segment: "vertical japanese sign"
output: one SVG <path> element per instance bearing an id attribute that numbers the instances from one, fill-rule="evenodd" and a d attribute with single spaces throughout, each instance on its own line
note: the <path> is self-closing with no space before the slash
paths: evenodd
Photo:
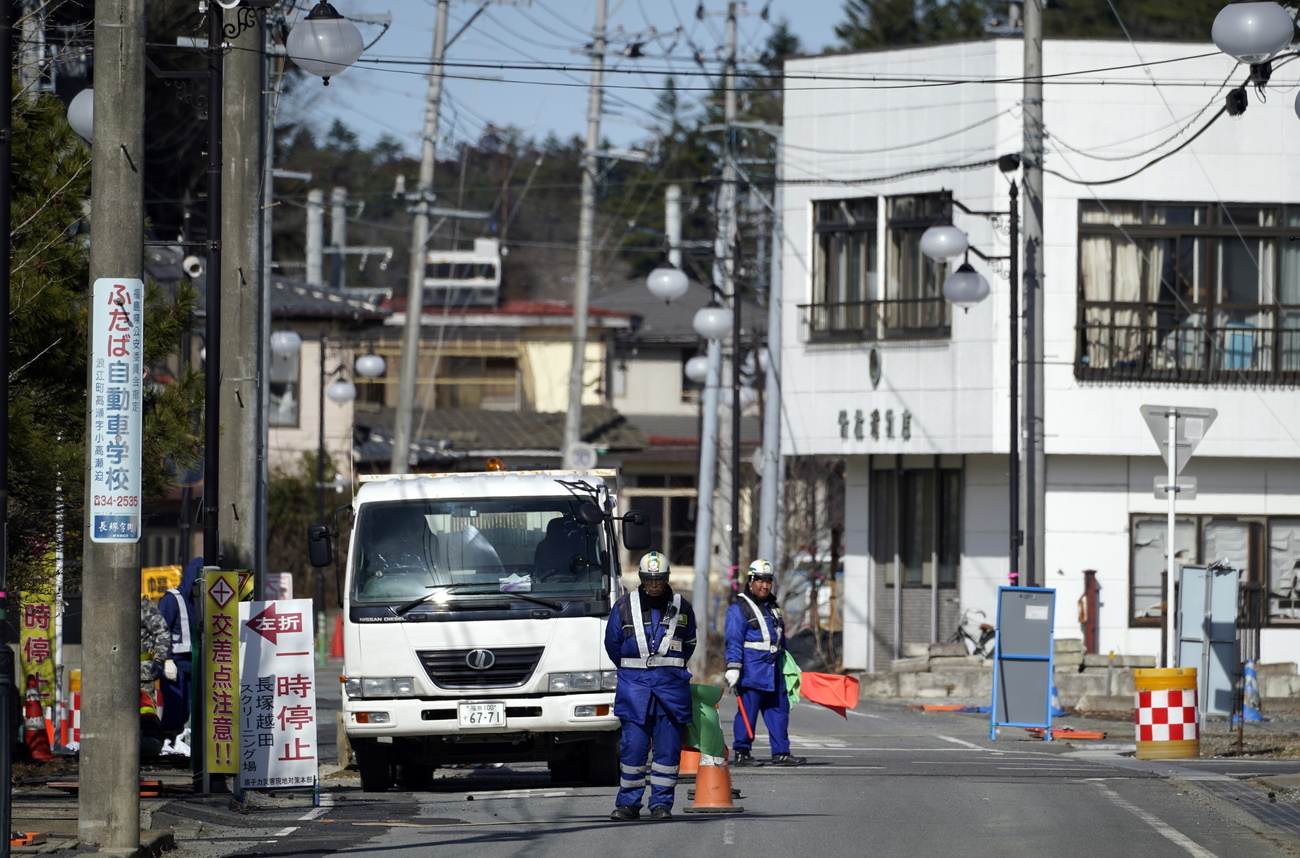
<path id="1" fill-rule="evenodd" d="M 22 675 L 20 689 L 26 690 L 29 676 L 37 677 L 42 706 L 54 705 L 54 654 L 53 650 L 54 610 L 53 588 L 42 592 L 25 591 L 21 593 L 22 603 L 19 648 Z M 19 691 L 20 699 L 24 692 Z"/>
<path id="2" fill-rule="evenodd" d="M 140 538 L 140 516 L 143 377 L 143 281 L 136 279 L 99 278 L 94 282 L 90 356 L 91 371 L 90 498 L 91 540 L 98 543 L 137 543 Z"/>
<path id="3" fill-rule="evenodd" d="M 203 691 L 207 730 L 204 738 L 208 771 L 212 773 L 236 773 L 238 768 L 239 716 L 238 702 L 239 682 L 238 636 L 239 572 L 231 570 L 206 569 L 204 580 L 204 654 L 206 683 Z"/>
<path id="4" fill-rule="evenodd" d="M 317 784 L 318 766 L 315 677 L 313 668 L 312 603 L 310 599 L 244 602 L 239 604 L 240 632 L 240 704 L 241 716 L 239 776 L 241 789 L 311 787 Z"/>

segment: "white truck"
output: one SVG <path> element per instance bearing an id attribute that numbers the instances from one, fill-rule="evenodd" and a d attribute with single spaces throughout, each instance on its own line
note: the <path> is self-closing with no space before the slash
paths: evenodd
<path id="1" fill-rule="evenodd" d="M 636 510 L 617 516 L 614 470 L 489 472 L 364 477 L 351 507 L 353 526 L 339 588 L 343 613 L 343 720 L 365 791 L 382 791 L 399 782 L 406 789 L 426 789 L 436 767 L 459 764 L 546 761 L 555 780 L 610 785 L 618 783 L 618 719 L 612 714 L 616 672 L 603 647 L 603 633 L 612 604 L 622 590 L 615 523 L 629 551 L 649 548 L 648 516 Z M 338 532 L 320 523 L 309 528 L 310 562 L 319 567 L 331 564 Z"/>

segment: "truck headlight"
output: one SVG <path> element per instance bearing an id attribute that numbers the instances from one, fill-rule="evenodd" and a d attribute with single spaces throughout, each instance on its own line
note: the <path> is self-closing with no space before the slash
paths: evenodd
<path id="1" fill-rule="evenodd" d="M 344 681 L 345 690 L 349 697 L 380 698 L 405 697 L 415 697 L 414 682 L 413 677 L 369 677 L 367 678 L 349 678 Z"/>
<path id="2" fill-rule="evenodd" d="M 601 671 L 601 691 L 615 691 L 617 687 L 617 670 Z"/>
<path id="3" fill-rule="evenodd" d="M 595 671 L 583 671 L 585 672 L 562 673 L 548 674 L 548 693 L 573 693 L 592 692 L 602 690 L 603 682 L 603 672 Z"/>

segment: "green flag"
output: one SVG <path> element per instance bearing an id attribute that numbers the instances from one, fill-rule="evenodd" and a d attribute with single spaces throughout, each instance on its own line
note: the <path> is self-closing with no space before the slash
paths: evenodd
<path id="1" fill-rule="evenodd" d="M 791 709 L 800 701 L 802 672 L 792 656 L 788 651 L 784 651 L 782 669 Z"/>
<path id="2" fill-rule="evenodd" d="M 725 758 L 726 754 L 725 739 L 720 723 L 717 707 L 723 693 L 723 688 L 706 685 L 690 684 L 693 708 L 693 721 L 689 724 L 685 740 L 686 744 L 699 750 L 702 755 Z"/>

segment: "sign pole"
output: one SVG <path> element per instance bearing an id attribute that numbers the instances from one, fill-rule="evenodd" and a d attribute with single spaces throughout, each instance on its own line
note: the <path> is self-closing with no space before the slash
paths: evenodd
<path id="1" fill-rule="evenodd" d="M 1166 649 L 1164 667 L 1169 668 L 1174 666 L 1177 659 L 1175 654 L 1176 640 L 1174 598 L 1175 557 L 1176 553 L 1175 532 L 1176 528 L 1175 507 L 1177 491 L 1177 472 L 1176 439 L 1178 412 L 1174 408 L 1167 411 L 1168 431 L 1168 448 L 1167 465 L 1168 481 L 1166 486 L 1167 498 L 1167 528 L 1166 547 L 1167 563 L 1163 612 L 1166 630 Z"/>

